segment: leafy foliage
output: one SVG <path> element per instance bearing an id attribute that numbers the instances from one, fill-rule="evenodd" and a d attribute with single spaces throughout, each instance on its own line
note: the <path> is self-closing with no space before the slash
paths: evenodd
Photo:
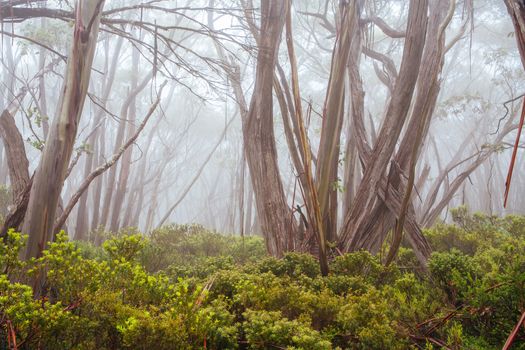
<path id="1" fill-rule="evenodd" d="M 293 349 L 434 349 L 444 346 L 454 349 L 499 349 L 521 314 L 525 299 L 525 218 L 517 216 L 498 218 L 475 214 L 460 209 L 454 212 L 455 224 L 441 224 L 425 232 L 435 249 L 425 274 L 414 263 L 413 253 L 406 246 L 401 250 L 396 264 L 385 267 L 379 258 L 366 252 L 358 252 L 338 257 L 331 262 L 331 275 L 321 277 L 316 259 L 306 254 L 290 253 L 279 259 L 265 256 L 262 239 L 255 237 L 243 239 L 211 232 L 198 225 L 168 226 L 155 231 L 151 237 L 145 237 L 130 229 L 106 241 L 102 247 L 69 242 L 65 233 L 59 234 L 40 259 L 22 263 L 17 259 L 26 239 L 12 230 L 0 245 L 0 337 L 5 340 L 12 326 L 20 349 L 44 348 L 55 349 Z M 38 272 L 47 274 L 46 298 L 34 299 L 30 286 L 15 282 Z M 517 342 L 515 349 L 525 348 Z"/>

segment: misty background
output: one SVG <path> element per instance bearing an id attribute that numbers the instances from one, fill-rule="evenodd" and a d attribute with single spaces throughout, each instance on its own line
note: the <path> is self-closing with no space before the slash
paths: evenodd
<path id="1" fill-rule="evenodd" d="M 116 12 L 101 27 L 85 106 L 78 130 L 71 170 L 62 190 L 62 202 L 66 204 L 90 171 L 108 160 L 133 133 L 146 115 L 163 82 L 168 82 L 161 95 L 160 105 L 136 141 L 116 164 L 94 181 L 67 219 L 67 230 L 71 235 L 78 230 L 89 232 L 101 226 L 110 229 L 134 226 L 144 232 L 166 223 L 198 223 L 220 232 L 253 234 L 260 232 L 248 170 L 243 153 L 242 128 L 238 106 L 217 51 L 220 46 L 240 68 L 241 85 L 248 96 L 252 93 L 255 74 L 256 44 L 247 26 L 242 8 L 237 1 L 217 1 L 211 11 L 209 1 L 161 1 L 153 3 L 176 9 L 170 12 L 132 9 L 140 1 L 106 1 L 105 13 Z M 448 209 L 465 204 L 470 210 L 494 214 L 525 214 L 525 165 L 521 149 L 518 156 L 507 208 L 502 208 L 505 182 L 516 131 L 504 129 L 505 122 L 518 116 L 520 100 L 510 101 L 523 94 L 524 78 L 511 22 L 503 2 L 477 0 L 471 10 L 460 0 L 446 34 L 448 39 L 463 31 L 445 57 L 439 97 L 417 168 L 420 181 L 414 201 L 416 213 L 424 212 L 426 199 L 439 181 L 438 200 L 463 176 L 461 183 L 438 214 L 446 221 Z M 20 106 L 14 118 L 24 140 L 31 175 L 38 165 L 48 123 L 55 115 L 59 102 L 72 28 L 72 19 L 43 17 L 3 24 L 1 38 L 0 111 L 15 102 Z M 308 133 L 313 149 L 317 149 L 335 36 L 316 14 L 323 13 L 327 1 L 303 0 L 294 2 L 294 36 L 304 109 L 312 110 L 307 117 Z M 389 73 L 383 61 L 364 54 L 359 62 L 365 93 L 365 125 L 371 143 L 383 120 L 389 92 L 380 75 Z M 289 203 L 301 203 L 296 174 L 291 161 L 279 108 L 274 102 L 275 134 L 284 189 Z M 367 3 L 365 13 L 381 18 L 393 28 L 404 29 L 408 10 L 407 1 L 372 1 Z M 402 53 L 402 41 L 390 38 L 374 25 L 365 30 L 364 46 L 389 58 L 398 66 Z M 0 183 L 8 188 L 10 184 L 5 148 L 0 140 Z M 32 5 L 72 11 L 71 2 L 50 0 Z M 326 18 L 333 24 L 337 15 L 337 5 L 329 1 Z M 343 177 L 346 155 L 343 147 L 339 156 L 339 175 Z M 342 182 L 333 184 L 342 195 L 346 190 Z M 284 72 L 290 74 L 289 61 L 282 59 Z M 284 37 L 279 54 L 286 56 Z"/>

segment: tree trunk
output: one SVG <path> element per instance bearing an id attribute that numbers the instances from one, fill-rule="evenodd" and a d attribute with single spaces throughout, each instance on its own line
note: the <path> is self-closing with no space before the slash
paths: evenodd
<path id="1" fill-rule="evenodd" d="M 511 17 L 515 30 L 517 43 L 522 63 L 525 69 L 525 4 L 520 0 L 503 0 Z"/>
<path id="2" fill-rule="evenodd" d="M 135 89 L 131 90 L 126 99 L 121 107 L 120 114 L 121 121 L 119 125 L 115 141 L 113 153 L 117 153 L 120 146 L 124 141 L 127 120 L 129 108 L 132 103 L 140 92 L 144 90 L 148 83 L 153 78 L 155 69 L 152 69 L 143 79 Z M 117 168 L 111 168 L 107 177 L 106 187 L 99 225 L 105 228 L 108 222 L 109 216 L 110 218 L 111 205 L 113 198 Z"/>
<path id="3" fill-rule="evenodd" d="M 124 154 L 122 158 L 119 177 L 116 190 L 114 196 L 112 215 L 110 226 L 110 231 L 115 232 L 119 230 L 119 220 L 123 204 L 128 186 L 128 182 L 131 164 L 132 152 L 133 148 L 131 146 Z M 139 69 L 139 60 L 140 56 L 138 49 L 133 48 L 132 59 L 132 64 L 131 91 L 137 89 Z M 137 108 L 136 101 L 136 96 L 134 96 L 129 106 L 129 121 L 127 121 L 128 127 L 128 138 L 135 133 L 135 125 Z"/>
<path id="4" fill-rule="evenodd" d="M 399 212 L 389 213 L 398 219 L 393 231 L 393 239 L 386 263 L 390 263 L 396 255 L 401 242 L 404 223 L 408 210 L 414 214 L 414 209 L 412 205 L 412 191 L 415 180 L 415 170 L 423 142 L 427 135 L 430 123 L 436 104 L 440 89 L 440 82 L 439 78 L 443 66 L 445 50 L 445 37 L 444 32 L 450 22 L 455 9 L 455 2 L 444 1 L 437 3 L 431 3 L 430 8 L 431 17 L 429 21 L 422 61 L 422 65 L 417 85 L 417 91 L 408 126 L 395 158 L 395 166 L 391 166 L 388 178 L 388 185 L 396 189 L 399 194 L 404 193 L 402 204 Z M 420 237 L 412 237 L 414 242 L 423 242 L 422 246 L 413 246 L 416 255 L 421 256 L 423 265 L 431 250 L 423 235 Z M 404 183 L 405 174 L 408 174 L 408 184 Z"/>
<path id="5" fill-rule="evenodd" d="M 11 113 L 7 108 L 0 114 L 0 134 L 5 148 L 10 180 L 14 200 L 23 194 L 30 180 L 29 171 L 29 163 L 26 154 L 23 138 L 18 129 Z"/>
<path id="6" fill-rule="evenodd" d="M 248 183 L 247 186 L 247 201 L 246 208 L 247 206 L 246 213 L 245 226 L 243 230 L 245 236 L 246 235 L 252 235 L 252 219 L 253 197 L 253 192 L 251 187 Z"/>
<path id="7" fill-rule="evenodd" d="M 523 67 L 525 68 L 525 3 L 521 0 L 504 0 L 514 25 L 517 43 Z M 525 117 L 525 99 L 523 105 L 523 109 L 517 136 L 514 147 L 513 155 L 512 155 L 505 185 L 504 206 L 506 208 L 509 193 L 515 161 Z"/>
<path id="8" fill-rule="evenodd" d="M 337 235 L 337 224 L 336 220 L 337 214 L 337 189 L 340 140 L 343 123 L 345 96 L 345 83 L 346 71 L 350 56 L 353 41 L 355 37 L 354 33 L 358 30 L 358 23 L 360 10 L 356 0 L 348 4 L 341 6 L 341 18 L 340 31 L 333 54 L 331 72 L 325 102 L 318 155 L 316 183 L 318 187 L 320 208 L 325 233 L 328 241 L 335 242 Z M 333 201 L 335 196 L 335 206 Z"/>
<path id="9" fill-rule="evenodd" d="M 38 106 L 39 112 L 42 118 L 42 123 L 43 135 L 44 139 L 47 137 L 49 130 L 48 112 L 47 103 L 46 89 L 45 84 L 45 75 L 41 74 L 38 79 L 39 95 L 39 99 Z M 42 71 L 45 69 L 46 54 L 46 50 L 40 50 L 39 55 L 39 70 Z M 44 29 L 46 28 L 46 18 L 41 18 L 41 28 Z"/>
<path id="10" fill-rule="evenodd" d="M 92 192 L 93 202 L 92 200 L 93 211 L 93 215 L 90 230 L 95 231 L 99 229 L 100 223 L 100 206 L 102 198 L 103 181 L 103 177 L 98 177 L 95 182 Z M 95 153 L 94 164 L 99 164 L 102 159 L 104 159 L 105 148 L 105 131 L 103 128 L 100 133 L 98 142 L 99 144 L 98 148 L 98 152 Z"/>
<path id="11" fill-rule="evenodd" d="M 156 176 L 152 192 L 152 196 L 151 203 L 148 210 L 146 219 L 145 228 L 145 232 L 150 232 L 153 228 L 153 222 L 155 215 L 156 211 L 158 208 L 158 196 L 160 184 L 162 177 L 163 173 L 166 168 L 165 166 L 161 166 L 160 170 Z"/>
<path id="12" fill-rule="evenodd" d="M 239 230 L 240 234 L 244 239 L 245 234 L 244 230 L 245 214 L 245 190 L 246 160 L 243 153 L 241 157 L 241 162 L 240 167 L 241 165 L 240 173 L 238 194 L 239 208 L 238 206 L 239 212 Z"/>
<path id="13" fill-rule="evenodd" d="M 384 174 L 389 163 L 408 113 L 410 104 L 417 80 L 422 56 L 426 33 L 428 4 L 427 0 L 411 0 L 403 57 L 400 70 L 392 96 L 386 112 L 386 116 L 376 142 L 366 165 L 363 178 L 357 191 L 353 207 L 346 216 L 341 233 L 340 246 L 342 251 L 352 251 L 359 248 L 357 242 L 361 240 L 363 234 L 361 228 L 367 221 L 376 219 L 367 216 L 373 209 L 378 193 L 380 181 Z"/>
<path id="14" fill-rule="evenodd" d="M 86 191 L 93 180 L 115 164 L 130 146 L 134 143 L 156 109 L 160 102 L 160 96 L 163 90 L 162 86 L 159 92 L 159 96 L 155 102 L 150 108 L 142 123 L 132 136 L 121 146 L 119 152 L 113 155 L 109 161 L 96 169 L 85 178 L 80 187 L 74 194 L 65 208 L 63 212 L 57 220 L 54 226 L 54 232 L 60 231 L 71 211 L 75 206 L 82 194 Z"/>
<path id="15" fill-rule="evenodd" d="M 7 159 L 4 155 L 4 145 L 2 141 L 0 139 L 0 184 L 6 184 L 8 179 L 8 168 Z"/>
<path id="16" fill-rule="evenodd" d="M 212 158 L 213 155 L 219 147 L 223 141 L 226 135 L 227 130 L 232 123 L 234 119 L 233 117 L 226 125 L 222 133 L 218 142 L 214 146 L 200 167 L 195 175 L 192 179 L 174 204 L 169 208 L 165 214 L 158 223 L 156 227 L 159 228 L 164 224 L 171 214 L 184 199 L 201 175 L 204 170 L 206 166 Z"/>
<path id="17" fill-rule="evenodd" d="M 261 2 L 261 21 L 258 42 L 258 47 L 256 75 L 254 90 L 247 115 L 243 125 L 243 132 L 245 152 L 255 195 L 258 215 L 265 240 L 268 252 L 275 256 L 282 256 L 284 245 L 284 237 L 295 228 L 291 220 L 291 211 L 287 204 L 277 162 L 277 154 L 275 142 L 273 116 L 273 82 L 277 55 L 288 7 L 288 1 L 278 0 L 270 0 Z"/>
<path id="18" fill-rule="evenodd" d="M 73 40 L 66 71 L 59 112 L 52 122 L 43 152 L 42 158 L 36 172 L 30 196 L 23 232 L 29 234 L 26 250 L 23 255 L 25 260 L 35 257 L 39 257 L 51 237 L 56 211 L 69 162 L 73 149 L 78 126 L 85 100 L 91 72 L 91 68 L 97 40 L 100 18 L 104 2 L 103 0 L 97 1 L 82 0 L 77 3 Z M 32 285 L 37 297 L 40 293 L 43 276 L 41 272 L 33 278 Z"/>

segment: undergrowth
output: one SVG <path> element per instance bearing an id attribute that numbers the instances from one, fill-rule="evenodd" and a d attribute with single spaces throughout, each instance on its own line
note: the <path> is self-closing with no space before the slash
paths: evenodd
<path id="1" fill-rule="evenodd" d="M 329 276 L 321 277 L 316 259 L 306 254 L 290 253 L 280 260 L 266 256 L 263 241 L 258 237 L 242 238 L 217 234 L 197 225 L 174 225 L 163 227 L 146 237 L 131 229 L 108 239 L 100 248 L 84 242 L 70 242 L 62 232 L 41 258 L 26 262 L 19 261 L 18 254 L 26 239 L 12 230 L 0 246 L 0 348 L 8 349 L 16 339 L 18 349 L 438 349 L 499 349 L 518 320 L 525 306 L 525 217 L 511 216 L 501 218 L 469 213 L 460 208 L 454 211 L 454 225 L 439 224 L 425 232 L 435 251 L 428 262 L 428 271 L 422 272 L 410 248 L 403 247 L 395 264 L 385 267 L 378 258 L 366 252 L 358 252 L 337 257 L 331 263 Z M 44 297 L 35 299 L 31 288 L 23 283 L 34 273 L 47 273 Z M 525 331 L 521 330 L 513 349 L 524 349 Z"/>

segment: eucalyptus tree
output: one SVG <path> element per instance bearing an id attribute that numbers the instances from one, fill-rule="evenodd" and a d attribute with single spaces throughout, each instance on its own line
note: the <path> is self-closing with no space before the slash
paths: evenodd
<path id="1" fill-rule="evenodd" d="M 40 256 L 47 243 L 52 237 L 56 212 L 60 195 L 73 150 L 78 126 L 85 100 L 91 73 L 93 59 L 96 47 L 100 18 L 103 8 L 104 0 L 97 1 L 81 1 L 77 3 L 72 45 L 68 61 L 64 83 L 62 90 L 61 103 L 57 116 L 52 121 L 40 163 L 37 169 L 31 190 L 25 221 L 22 231 L 29 233 L 29 237 L 24 255 L 25 260 Z M 38 295 L 42 279 L 42 275 L 37 275 L 34 279 L 32 285 Z"/>
<path id="2" fill-rule="evenodd" d="M 88 94 L 95 109 L 95 116 L 90 124 L 91 130 L 85 140 L 94 150 L 82 151 L 83 145 L 79 146 L 74 158 L 68 150 L 59 158 L 64 164 L 68 163 L 64 171 L 65 176 L 57 176 L 58 182 L 64 182 L 65 177 L 72 173 L 76 176 L 75 165 L 86 153 L 86 158 L 83 177 L 87 179 L 97 167 L 104 165 L 106 143 L 111 131 L 106 116 L 116 117 L 123 121 L 119 126 L 113 154 L 117 154 L 124 145 L 124 136 L 127 131 L 129 139 L 134 133 L 135 123 L 127 119 L 135 113 L 134 100 L 145 97 L 138 94 L 148 87 L 157 88 L 156 80 L 158 76 L 168 77 L 171 81 L 180 81 L 180 72 L 207 82 L 205 73 L 196 68 L 197 60 L 193 59 L 190 64 L 185 55 L 196 57 L 206 65 L 210 65 L 206 58 L 187 46 L 198 40 L 197 36 L 209 34 L 200 32 L 198 22 L 189 20 L 184 11 L 199 11 L 186 6 L 177 7 L 166 2 L 160 6 L 139 3 L 131 7 L 113 2 L 112 7 L 104 11 L 100 10 L 100 21 L 104 28 L 104 40 L 107 46 L 116 44 L 111 52 L 113 58 L 109 59 L 110 52 L 106 53 L 106 65 L 102 73 L 96 66 L 92 70 L 98 74 L 104 73 L 100 97 Z M 120 227 L 119 218 L 123 214 L 121 206 L 125 201 L 129 188 L 130 166 L 132 162 L 130 150 L 124 155 L 124 163 L 119 174 L 113 165 L 111 171 L 103 182 L 99 176 L 96 183 L 91 202 L 84 190 L 77 215 L 76 238 L 84 238 L 87 230 L 87 212 L 93 213 L 91 228 L 97 228 L 102 220 L 104 224 L 110 221 L 113 231 Z M 1 1 L 0 6 L 2 23 L 18 23 L 37 18 L 51 18 L 73 23 L 77 13 L 71 9 L 69 3 L 61 3 L 49 2 L 43 5 L 33 6 L 40 1 L 15 2 Z M 135 88 L 127 92 L 128 97 L 121 106 L 121 112 L 118 117 L 110 111 L 117 92 L 125 83 L 113 84 L 124 55 L 134 46 L 148 64 L 141 64 L 141 70 L 151 69 L 137 81 Z M 24 186 L 26 195 L 16 207 L 16 211 L 8 219 L 5 227 L 18 227 L 26 212 L 29 191 L 32 186 Z M 50 45 L 14 30 L 10 33 L 2 33 L 22 41 L 28 41 L 56 55 L 61 59 L 67 58 Z M 48 96 L 44 90 L 37 95 L 31 88 L 31 103 L 38 104 L 43 113 L 47 114 L 46 100 L 54 91 L 50 90 Z M 67 200 L 68 195 L 78 193 L 72 190 L 76 184 L 83 186 L 73 175 L 66 183 L 67 189 L 61 191 L 62 185 L 57 186 L 53 192 L 62 192 Z M 124 214 L 128 219 L 136 208 L 129 204 Z M 81 113 L 83 99 L 79 95 L 75 112 Z M 126 26 L 136 29 L 135 36 L 126 33 Z M 22 158 L 17 155 L 10 157 L 15 161 L 20 158 L 18 164 L 23 165 Z M 46 89 L 45 84 L 39 79 L 39 89 Z M 140 12 L 142 21 L 138 22 L 133 19 Z M 93 20 L 86 23 L 92 28 L 97 21 Z M 177 14 L 175 22 L 170 22 L 173 14 Z M 118 176 L 120 180 L 115 188 L 113 184 Z M 49 140 L 53 140 L 56 135 L 47 135 Z M 39 54 L 39 65 L 44 60 Z M 44 124 L 44 136 L 48 133 Z M 29 176 L 25 176 L 25 182 L 29 182 Z M 54 68 L 45 67 L 46 72 Z M 44 158 L 48 152 L 44 147 Z M 123 223 L 132 221 L 124 218 Z M 181 20 L 186 20 L 185 24 L 181 25 Z M 48 217 L 55 215 L 49 211 Z M 118 200 L 112 200 L 116 194 Z M 9 132 L 9 137 L 16 134 Z M 183 55 L 177 51 L 185 51 Z M 214 83 L 210 79 L 209 86 Z M 40 145 L 48 145 L 42 141 Z M 104 204 L 99 208 L 101 200 Z M 74 126 L 78 126 L 78 119 Z M 15 143 L 9 141 L 10 146 Z M 107 196 L 100 196 L 105 192 Z"/>
<path id="3" fill-rule="evenodd" d="M 325 244 L 324 231 L 329 227 L 334 230 L 333 224 L 327 224 L 327 220 L 334 217 L 327 214 L 328 200 L 332 181 L 337 170 L 339 141 L 342 126 L 344 87 L 344 82 L 341 78 L 345 73 L 353 38 L 356 32 L 361 30 L 359 24 L 362 3 L 352 1 L 352 4 L 341 3 L 338 13 L 340 17 L 338 36 L 332 61 L 332 72 L 333 76 L 330 80 L 323 115 L 320 150 L 317 154 L 317 186 L 310 186 L 308 178 L 311 159 L 307 156 L 310 147 L 304 132 L 300 132 L 302 120 L 294 124 L 299 127 L 297 143 L 302 152 L 301 169 L 297 169 L 299 173 L 306 173 L 306 180 L 302 185 L 311 226 L 317 232 L 309 232 L 316 238 L 321 253 Z M 390 103 L 390 109 L 374 150 L 361 156 L 366 166 L 362 181 L 357 193 L 354 206 L 347 215 L 344 230 L 350 230 L 350 222 L 371 220 L 367 213 L 376 200 L 378 186 L 389 161 L 408 111 L 413 90 L 417 81 L 419 65 L 423 51 L 426 30 L 428 6 L 426 2 L 411 1 L 406 34 L 406 52 L 403 59 L 395 90 Z M 272 116 L 269 108 L 256 112 L 259 123 L 258 133 L 245 133 L 245 147 L 254 189 L 260 217 L 270 217 L 274 220 L 286 220 L 278 224 L 262 220 L 262 227 L 272 239 L 269 245 L 278 255 L 283 249 L 285 240 L 288 235 L 296 236 L 294 222 L 290 222 L 291 210 L 286 204 L 281 191 L 279 172 L 275 170 L 269 175 L 271 168 L 264 161 L 275 163 L 276 154 L 270 150 L 260 150 L 256 152 L 250 152 L 250 148 L 264 131 L 266 140 L 263 144 L 274 145 Z M 258 67 L 254 92 L 250 109 L 254 114 L 264 94 L 271 93 L 271 86 L 262 87 L 266 74 L 273 73 L 274 64 L 268 52 L 276 56 L 279 28 L 285 25 L 277 20 L 281 17 L 270 16 L 262 10 L 271 11 L 276 4 L 271 3 L 265 7 L 262 3 L 261 12 L 261 32 L 256 39 L 259 47 Z M 292 74 L 292 96 L 297 96 L 292 102 L 293 118 L 297 118 L 302 108 L 298 89 L 297 74 Z M 349 238 L 356 235 L 343 231 L 341 247 L 345 250 L 350 249 Z M 262 41 L 269 32 L 278 37 L 267 43 Z M 265 179 L 262 186 L 258 184 L 257 178 Z M 293 51 L 289 50 L 293 70 Z M 265 27 L 269 23 L 273 24 L 272 31 Z M 271 106 L 270 96 L 264 106 Z M 253 20 L 247 19 L 250 26 L 254 28 Z M 293 37 L 287 37 L 289 45 Z M 288 3 L 287 10 L 292 11 Z M 264 165 L 257 167 L 253 163 Z M 273 199 L 265 198 L 273 195 Z"/>
<path id="4" fill-rule="evenodd" d="M 329 255 L 362 249 L 376 253 L 388 242 L 391 248 L 387 260 L 392 261 L 404 236 L 423 265 L 431 250 L 420 229 L 435 222 L 460 190 L 469 198 L 468 178 L 501 151 L 507 135 L 515 130 L 515 118 L 509 118 L 495 137 L 484 138 L 486 131 L 478 128 L 472 138 L 448 156 L 442 149 L 455 142 L 459 146 L 469 132 L 451 130 L 458 140 L 442 140 L 436 135 L 442 119 L 443 105 L 470 102 L 448 96 L 461 90 L 449 85 L 451 70 L 457 86 L 468 85 L 468 68 L 464 60 L 480 39 L 462 40 L 473 34 L 473 2 L 410 0 L 393 2 L 381 0 L 333 1 L 242 1 L 204 0 L 180 6 L 168 1 L 123 4 L 116 2 L 100 14 L 104 49 L 92 71 L 99 75 L 88 95 L 91 102 L 85 110 L 93 116 L 82 118 L 79 137 L 75 157 L 70 137 L 56 164 L 60 170 L 51 191 L 35 192 L 43 186 L 43 164 L 37 172 L 32 188 L 29 170 L 31 162 L 8 163 L 14 189 L 21 200 L 9 223 L 23 219 L 28 196 L 53 199 L 62 192 L 66 212 L 57 214 L 48 208 L 46 222 L 59 228 L 70 217 L 69 224 L 76 219 L 75 239 L 86 239 L 88 231 L 101 227 L 116 231 L 128 225 L 141 225 L 149 229 L 174 218 L 181 218 L 191 193 L 205 178 L 210 184 L 198 193 L 204 201 L 205 220 L 246 232 L 259 224 L 270 254 L 280 256 L 287 251 L 306 251 L 319 255 L 325 274 Z M 242 148 L 236 143 L 219 141 L 205 153 L 198 143 L 185 142 L 184 126 L 166 123 L 166 115 L 196 115 L 193 105 L 208 106 L 207 114 L 224 113 L 226 122 L 235 116 L 226 106 L 219 112 L 210 99 L 235 100 L 239 117 L 229 128 L 242 130 Z M 0 124 L 14 131 L 2 133 L 6 151 L 23 150 L 23 139 L 11 117 L 35 105 L 40 116 L 50 114 L 57 90 L 39 72 L 34 80 L 25 103 L 18 98 Z M 29 6 L 39 1 L 18 2 L 0 1 L 1 20 L 15 22 L 36 18 L 49 24 L 57 19 L 72 23 L 77 15 L 66 2 L 49 2 L 42 6 Z M 155 124 L 143 128 L 149 135 L 139 149 L 120 152 L 140 127 L 137 116 L 146 112 L 148 94 L 155 96 L 159 77 L 169 78 L 172 100 Z M 53 124 L 36 133 L 34 145 L 44 145 L 42 163 L 48 164 L 57 133 Z M 65 59 L 55 46 L 45 44 L 32 64 L 42 72 L 56 71 L 47 55 Z M 235 163 L 230 176 L 219 173 L 209 176 L 203 168 L 220 164 L 221 146 L 228 144 L 228 159 Z M 36 199 L 31 200 L 27 220 L 36 226 Z M 19 41 L 35 40 L 19 31 L 4 32 Z M 211 200 L 220 195 L 223 188 L 228 197 L 212 208 Z M 487 119 L 499 110 L 486 109 L 477 120 Z M 40 159 L 40 150 L 31 150 L 28 159 Z M 508 0 L 509 8 L 520 10 L 519 3 Z M 78 121 L 81 105 L 76 106 L 74 119 Z M 21 155 L 10 155 L 7 159 L 23 159 Z M 56 206 L 59 197 L 46 205 Z M 250 212 L 253 200 L 257 214 Z M 195 174 L 187 171 L 195 163 Z M 77 131 L 67 129 L 69 137 Z M 455 126 L 465 129 L 461 121 Z"/>
<path id="5" fill-rule="evenodd" d="M 303 5 L 298 3 L 288 9 L 295 19 L 301 15 L 308 18 L 307 23 L 319 22 L 321 26 L 335 40 L 332 51 L 319 43 L 320 48 L 331 54 L 331 63 L 321 117 L 320 140 L 316 139 L 307 128 L 302 132 L 303 89 L 294 58 L 293 45 L 298 44 L 295 35 L 287 36 L 289 79 L 276 46 L 280 39 L 262 43 L 262 37 L 273 32 L 267 28 L 268 12 L 274 4 L 243 2 L 246 23 L 258 47 L 256 82 L 250 106 L 246 103 L 238 65 L 217 48 L 218 54 L 224 65 L 241 111 L 257 111 L 257 104 L 270 90 L 269 83 L 261 87 L 266 76 L 260 72 L 275 71 L 273 89 L 281 115 L 287 143 L 306 209 L 309 233 L 301 234 L 299 212 L 288 204 L 280 189 L 283 185 L 278 171 L 268 164 L 276 164 L 277 153 L 270 150 L 275 141 L 269 108 L 257 112 L 258 132 L 245 134 L 244 143 L 247 160 L 264 166 L 251 166 L 250 170 L 259 216 L 272 216 L 272 225 L 261 220 L 269 251 L 279 256 L 285 250 L 322 250 L 324 236 L 343 252 L 364 249 L 377 253 L 392 231 L 393 243 L 388 260 L 394 259 L 404 231 L 421 264 L 425 264 L 431 250 L 422 233 L 418 216 L 419 206 L 414 204 L 414 186 L 422 187 L 428 179 L 431 167 L 427 164 L 419 174 L 417 170 L 427 143 L 443 80 L 445 62 L 465 36 L 473 18 L 473 1 L 465 1 L 458 7 L 455 1 L 432 2 L 412 1 L 384 5 L 395 7 L 404 29 L 394 28 L 384 19 L 377 16 L 375 2 L 342 2 L 332 7 L 328 1 L 319 4 L 317 11 L 297 9 Z M 363 65 L 361 57 L 371 58 L 378 79 L 387 88 L 380 128 L 366 126 L 367 101 L 361 72 Z M 431 204 L 432 220 L 443 211 L 442 203 L 448 203 L 469 174 L 494 153 L 488 149 L 456 181 L 442 201 Z M 391 51 L 383 53 L 374 48 L 369 34 L 373 27 L 381 33 L 382 46 Z M 336 192 L 341 171 L 341 149 L 346 151 L 343 188 L 346 192 L 343 197 Z M 260 130 L 264 130 L 264 142 L 270 148 L 265 151 L 249 152 L 260 139 Z M 515 127 L 510 122 L 495 141 L 499 142 Z M 273 31 L 284 25 L 278 15 L 272 18 Z M 272 52 L 278 57 L 273 69 L 268 55 Z M 319 140 L 319 149 L 308 159 L 307 155 Z M 308 176 L 310 163 L 316 170 Z M 265 185 L 261 186 L 256 178 L 265 179 Z M 319 31 L 312 30 L 310 36 L 315 38 Z M 309 176 L 314 178 L 315 186 L 309 184 Z M 288 221 L 277 222 L 280 215 Z M 338 208 L 344 208 L 342 215 L 337 213 Z M 348 134 L 341 133 L 346 124 Z M 391 57 L 391 52 L 398 52 L 403 51 Z M 268 98 L 266 106 L 272 106 Z"/>

